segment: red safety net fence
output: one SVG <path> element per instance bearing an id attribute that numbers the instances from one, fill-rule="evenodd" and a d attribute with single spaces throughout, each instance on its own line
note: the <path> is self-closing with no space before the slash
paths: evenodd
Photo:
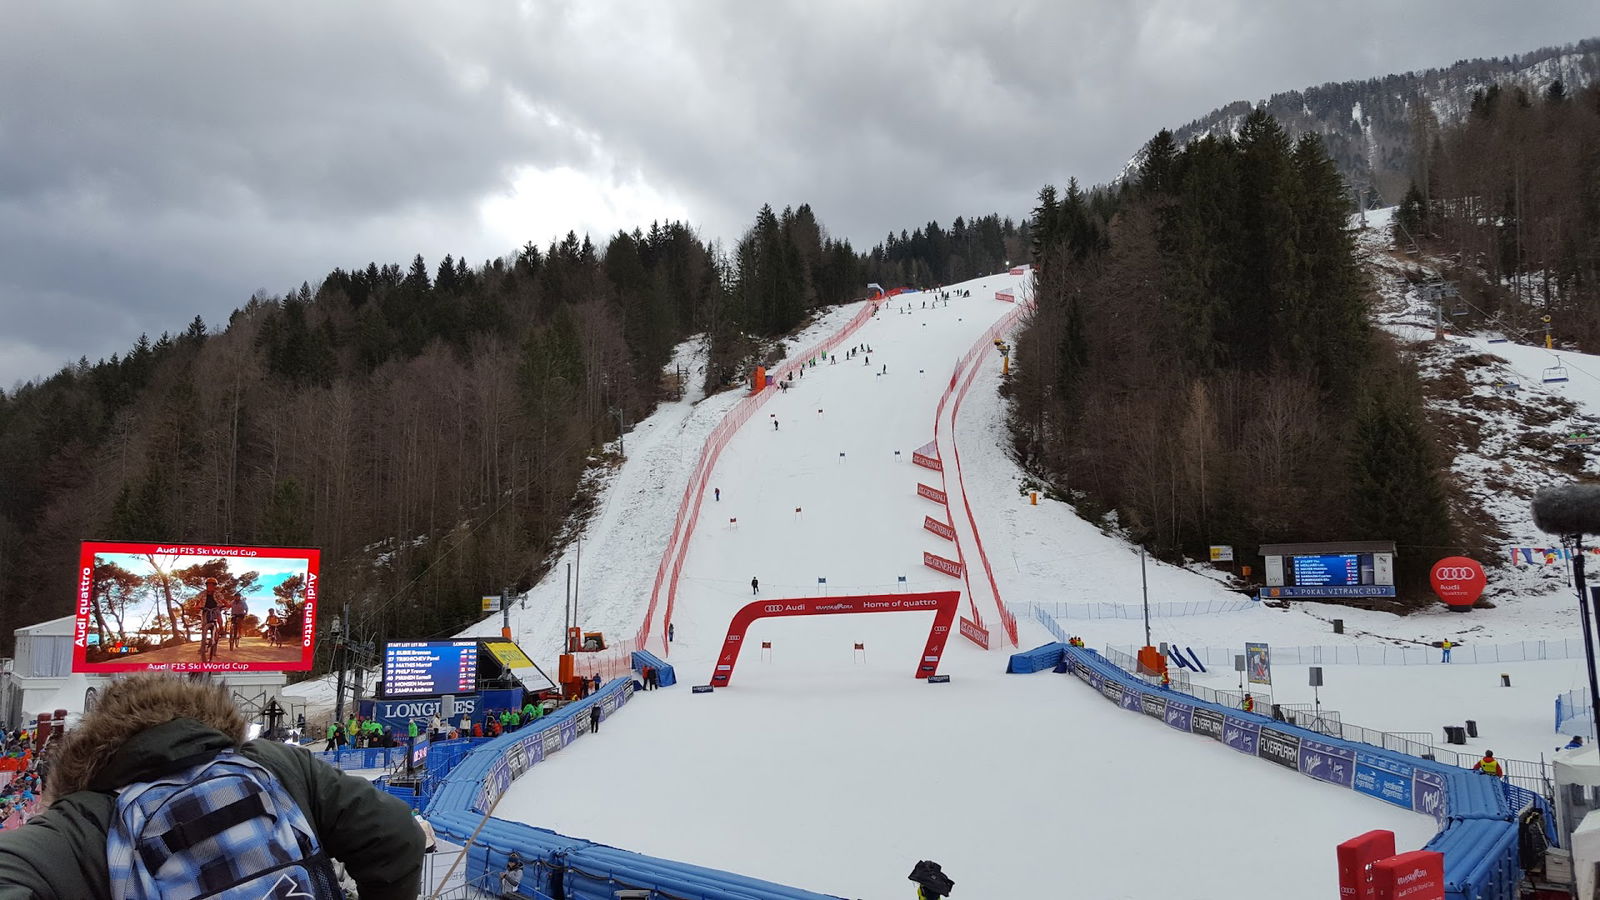
<path id="1" fill-rule="evenodd" d="M 690 538 L 697 523 L 701 503 L 717 459 L 732 437 L 776 391 L 775 384 L 816 358 L 840 345 L 875 315 L 880 301 L 869 300 L 844 326 L 816 344 L 792 356 L 768 373 L 768 387 L 745 397 L 728 412 L 703 444 L 694 470 L 685 488 L 675 519 L 671 536 L 656 573 L 646 614 L 634 640 L 641 649 L 658 648 L 664 657 L 670 652 L 667 630 L 672 618 L 677 587 Z M 665 606 L 659 631 L 652 635 L 650 627 L 664 596 Z"/>
<path id="2" fill-rule="evenodd" d="M 944 408 L 953 396 L 956 401 L 952 411 L 952 429 L 959 413 L 960 404 L 978 371 L 977 361 L 980 355 L 993 347 L 995 340 L 1010 330 L 1032 307 L 1027 304 L 1021 304 L 1011 310 L 980 336 L 958 362 L 936 408 L 934 433 L 936 443 Z M 1018 644 L 1018 627 L 1015 617 L 1003 602 L 972 511 L 961 476 L 959 448 L 952 435 L 954 469 L 962 504 L 974 537 L 975 548 L 994 597 L 998 615 L 1012 646 Z M 957 539 L 957 560 L 961 563 L 962 576 L 967 584 L 967 592 L 972 623 L 978 629 L 972 634 L 962 633 L 987 649 L 987 641 L 979 641 L 976 635 L 981 632 L 986 638 L 988 629 L 973 599 L 970 584 L 971 566 L 966 564 L 965 552 Z M 941 486 L 949 493 L 945 480 L 947 472 L 940 470 Z"/>

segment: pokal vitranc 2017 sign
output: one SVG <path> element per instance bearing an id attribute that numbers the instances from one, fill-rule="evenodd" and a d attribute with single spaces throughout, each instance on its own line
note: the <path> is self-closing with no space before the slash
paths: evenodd
<path id="1" fill-rule="evenodd" d="M 186 672 L 221 672 L 307 670 L 312 666 L 319 581 L 319 551 L 314 549 L 208 545 L 85 542 L 81 545 L 72 671 L 95 673 L 159 670 Z"/>

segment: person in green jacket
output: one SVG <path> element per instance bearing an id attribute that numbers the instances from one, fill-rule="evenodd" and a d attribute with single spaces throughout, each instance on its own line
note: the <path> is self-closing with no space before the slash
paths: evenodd
<path id="1" fill-rule="evenodd" d="M 338 725 L 334 722 L 330 722 L 327 727 L 325 752 L 337 750 Z"/>
<path id="2" fill-rule="evenodd" d="M 44 810 L 20 828 L 0 831 L 0 900 L 111 900 L 106 846 L 119 788 L 187 769 L 231 748 L 269 771 L 303 810 L 325 852 L 344 863 L 364 900 L 411 900 L 419 896 L 424 837 L 405 804 L 361 778 L 346 775 L 298 748 L 267 740 L 245 741 L 248 724 L 223 687 L 162 673 L 141 673 L 115 681 L 100 692 L 96 708 L 68 733 L 55 758 Z"/>

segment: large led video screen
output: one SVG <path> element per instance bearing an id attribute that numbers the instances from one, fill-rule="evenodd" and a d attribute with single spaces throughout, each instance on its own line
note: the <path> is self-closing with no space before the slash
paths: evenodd
<path id="1" fill-rule="evenodd" d="M 391 698 L 452 694 L 469 694 L 477 691 L 478 640 L 395 642 L 386 643 L 384 659 L 384 696 Z"/>
<path id="2" fill-rule="evenodd" d="M 1327 555 L 1292 556 L 1292 584 L 1299 586 L 1351 586 L 1371 582 L 1371 564 L 1366 565 L 1367 576 L 1364 580 L 1361 554 L 1325 554 Z"/>
<path id="3" fill-rule="evenodd" d="M 316 549 L 143 543 L 83 542 L 81 550 L 74 644 L 73 671 L 96 673 L 159 670 L 182 672 L 307 671 L 312 666 L 319 578 L 319 553 Z"/>

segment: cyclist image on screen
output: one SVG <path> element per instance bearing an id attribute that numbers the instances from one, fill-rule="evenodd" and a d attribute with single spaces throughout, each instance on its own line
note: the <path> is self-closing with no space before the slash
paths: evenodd
<path id="1" fill-rule="evenodd" d="M 233 600 L 230 610 L 230 622 L 229 643 L 230 649 L 237 649 L 240 641 L 243 624 L 248 613 L 248 605 L 244 597 L 240 595 Z"/>
<path id="2" fill-rule="evenodd" d="M 202 594 L 202 637 L 200 649 L 200 656 L 203 661 L 214 661 L 223 626 L 223 611 L 225 603 L 216 578 L 207 576 Z"/>

